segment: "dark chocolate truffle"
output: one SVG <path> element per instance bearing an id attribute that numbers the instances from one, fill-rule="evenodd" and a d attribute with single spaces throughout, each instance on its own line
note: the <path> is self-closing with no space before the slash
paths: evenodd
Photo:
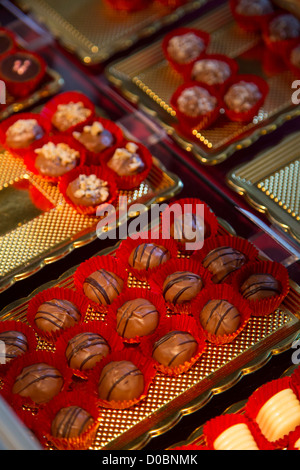
<path id="1" fill-rule="evenodd" d="M 230 274 L 238 269 L 243 266 L 246 261 L 246 256 L 239 251 L 231 247 L 219 247 L 209 252 L 204 259 L 202 265 L 212 273 L 212 281 L 215 283 L 219 283 L 224 281 Z"/>
<path id="2" fill-rule="evenodd" d="M 81 205 L 86 207 L 91 206 L 95 206 L 101 204 L 107 200 L 109 196 L 108 182 L 103 180 L 99 178 L 94 174 L 88 175 L 80 174 L 76 179 L 70 182 L 67 188 L 66 193 L 72 202 L 77 205 Z"/>
<path id="3" fill-rule="evenodd" d="M 227 107 L 235 112 L 240 113 L 246 112 L 252 109 L 255 104 L 262 98 L 262 94 L 257 85 L 252 82 L 247 82 L 243 80 L 239 82 L 234 84 L 229 88 L 224 97 L 224 100 Z"/>
<path id="4" fill-rule="evenodd" d="M 137 336 L 144 336 L 153 332 L 157 326 L 159 318 L 159 314 L 155 306 L 151 302 L 146 299 L 138 298 L 133 300 L 129 300 L 122 305 L 117 311 L 117 331 L 119 335 L 125 338 L 133 338 Z"/>
<path id="5" fill-rule="evenodd" d="M 23 397 L 31 398 L 36 404 L 41 404 L 49 401 L 61 391 L 64 381 L 62 375 L 55 367 L 42 363 L 35 364 L 25 367 L 16 379 L 12 389 L 12 392 Z"/>
<path id="6" fill-rule="evenodd" d="M 197 342 L 193 336 L 189 333 L 184 331 L 179 331 L 173 330 L 165 335 L 157 341 L 155 343 L 153 347 L 152 354 L 153 358 L 158 362 L 163 365 L 170 367 L 175 367 L 185 363 L 191 359 L 194 355 L 197 349 Z"/>
<path id="7" fill-rule="evenodd" d="M 73 149 L 65 143 L 60 143 L 56 144 L 52 142 L 48 142 L 40 148 L 35 149 L 35 154 L 37 155 L 35 161 L 35 166 L 42 175 L 53 177 L 57 177 L 61 176 L 70 171 L 76 167 L 78 163 L 80 158 L 80 154 L 78 150 Z"/>
<path id="8" fill-rule="evenodd" d="M 167 276 L 163 284 L 163 295 L 166 301 L 175 304 L 181 304 L 193 300 L 201 290 L 203 286 L 203 282 L 200 276 L 194 273 L 186 271 L 177 271 Z"/>
<path id="9" fill-rule="evenodd" d="M 63 299 L 52 299 L 41 304 L 38 308 L 35 317 L 35 322 L 38 328 L 46 332 L 54 332 L 66 329 L 73 326 L 80 321 L 81 317 L 80 312 L 77 306 L 73 303 L 67 300 Z"/>
<path id="10" fill-rule="evenodd" d="M 142 159 L 139 154 L 139 149 L 137 145 L 133 142 L 128 142 L 124 148 L 120 148 L 116 149 L 114 153 L 107 163 L 107 166 L 112 170 L 119 176 L 129 176 L 137 174 L 143 171 L 145 167 L 145 165 Z"/>
<path id="11" fill-rule="evenodd" d="M 115 274 L 104 269 L 99 269 L 93 273 L 88 276 L 85 280 L 83 284 L 83 289 L 86 296 L 97 303 L 104 305 L 110 305 L 113 301 L 121 292 L 123 288 L 123 281 L 120 277 Z"/>
<path id="12" fill-rule="evenodd" d="M 9 81 L 22 84 L 22 82 L 25 82 L 35 78 L 40 74 L 41 70 L 41 64 L 37 57 L 34 56 L 28 52 L 24 51 L 21 51 L 8 55 L 0 61 L 0 73 L 3 79 L 7 79 Z"/>
<path id="13" fill-rule="evenodd" d="M 73 131 L 73 137 L 77 140 L 88 150 L 95 153 L 99 153 L 104 150 L 112 146 L 114 142 L 114 137 L 110 131 L 106 130 L 103 126 L 98 120 L 92 123 L 94 124 L 84 126 L 82 131 Z"/>
<path id="14" fill-rule="evenodd" d="M 69 366 L 74 369 L 83 370 L 87 370 L 93 368 L 97 362 L 98 362 L 110 352 L 110 347 L 106 340 L 99 334 L 92 332 L 83 332 L 78 334 L 69 340 L 66 350 L 66 356 Z"/>
<path id="15" fill-rule="evenodd" d="M 132 400 L 139 397 L 142 393 L 144 389 L 144 378 L 142 372 L 130 361 L 123 360 L 125 361 L 115 361 L 108 364 L 104 367 L 100 376 L 98 384 L 98 393 L 100 398 L 107 401 L 125 401 Z"/>
<path id="16" fill-rule="evenodd" d="M 93 417 L 86 411 L 80 407 L 76 406 L 67 406 L 69 407 L 62 408 L 56 415 L 51 425 L 51 433 L 53 437 L 60 438 L 65 438 L 67 439 L 79 437 L 82 434 L 94 423 Z"/>
<path id="17" fill-rule="evenodd" d="M 42 127 L 38 123 L 36 119 L 18 119 L 7 129 L 6 134 L 6 139 L 5 141 L 6 145 L 12 148 L 25 148 L 37 140 L 44 136 L 44 131 Z"/>
<path id="18" fill-rule="evenodd" d="M 189 117 L 195 118 L 199 116 L 204 116 L 210 113 L 215 109 L 217 105 L 217 101 L 216 97 L 212 95 L 204 88 L 200 86 L 195 85 L 184 89 L 180 95 L 177 100 L 177 105 L 180 112 Z"/>
<path id="19" fill-rule="evenodd" d="M 68 103 L 62 103 L 58 104 L 57 108 L 54 114 L 53 114 L 51 122 L 56 129 L 63 132 L 76 125 L 85 121 L 92 115 L 92 111 L 86 107 L 84 105 L 81 101 L 77 102 L 72 101 Z"/>
<path id="20" fill-rule="evenodd" d="M 244 282 L 240 288 L 240 291 L 244 298 L 248 300 L 260 300 L 281 294 L 281 287 L 280 282 L 271 275 L 261 273 L 263 274 L 253 274 Z"/>
<path id="21" fill-rule="evenodd" d="M 188 32 L 185 34 L 179 35 L 175 35 L 168 41 L 167 48 L 168 53 L 174 62 L 176 62 L 179 64 L 186 64 L 197 58 L 205 49 L 205 44 L 203 40 L 198 36 L 192 32 Z"/>
<path id="22" fill-rule="evenodd" d="M 130 266 L 138 270 L 148 270 L 159 266 L 164 263 L 170 259 L 170 254 L 167 248 L 157 245 L 153 243 L 143 243 L 136 246 L 131 253 L 128 260 Z"/>
<path id="23" fill-rule="evenodd" d="M 18 331 L 6 331 L 1 333 L 0 334 L 0 341 L 3 341 L 5 344 L 5 351 L 3 351 L 4 355 L 5 363 L 7 363 L 19 356 L 23 355 L 28 349 L 28 344 L 26 336 L 22 333 Z M 1 349 L 0 350 L 0 358 L 2 358 Z"/>
<path id="24" fill-rule="evenodd" d="M 236 307 L 227 301 L 222 299 L 208 301 L 200 313 L 199 317 L 202 327 L 208 332 L 214 335 L 221 336 L 226 334 L 230 334 L 236 331 L 240 324 L 240 314 Z"/>

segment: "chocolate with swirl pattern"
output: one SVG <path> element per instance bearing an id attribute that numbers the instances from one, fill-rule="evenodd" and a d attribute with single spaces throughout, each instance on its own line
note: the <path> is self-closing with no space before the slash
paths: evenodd
<path id="1" fill-rule="evenodd" d="M 83 332 L 79 333 L 69 340 L 66 350 L 66 356 L 69 366 L 73 369 L 84 370 L 88 370 L 94 367 L 102 358 L 107 356 L 110 352 L 110 347 L 106 340 L 99 334 L 92 332 Z"/>
<path id="2" fill-rule="evenodd" d="M 222 336 L 226 334 L 230 334 L 236 331 L 240 325 L 241 317 L 239 312 L 236 307 L 227 301 L 223 299 L 215 299 L 206 303 L 199 316 L 200 322 L 203 328 L 208 332 L 214 335 L 218 336 Z"/>
<path id="3" fill-rule="evenodd" d="M 80 312 L 78 308 L 74 303 L 64 299 L 52 299 L 41 304 L 38 308 L 34 320 L 38 328 L 46 332 L 56 332 L 73 326 L 79 322 L 81 318 Z"/>
<path id="4" fill-rule="evenodd" d="M 3 356 L 0 348 L 0 360 L 1 358 L 5 359 L 5 363 L 7 363 L 19 356 L 25 354 L 28 349 L 28 342 L 26 336 L 22 333 L 18 331 L 7 331 L 0 333 L 0 341 L 3 341 L 5 345 L 5 349 L 3 352 Z"/>
<path id="5" fill-rule="evenodd" d="M 152 357 L 158 362 L 163 365 L 170 367 L 175 367 L 185 363 L 191 359 L 194 355 L 197 350 L 197 346 L 198 344 L 195 338 L 188 332 L 174 330 L 169 332 L 157 341 L 155 343 L 153 347 L 152 353 Z"/>
<path id="6" fill-rule="evenodd" d="M 162 246 L 151 243 L 142 243 L 133 249 L 128 259 L 129 265 L 135 269 L 140 270 L 144 270 L 148 271 L 150 269 L 155 268 L 159 266 L 169 260 L 171 255 L 168 249 Z"/>
<path id="7" fill-rule="evenodd" d="M 51 433 L 53 437 L 60 438 L 64 438 L 69 439 L 78 437 L 86 431 L 94 422 L 93 417 L 85 410 L 78 406 L 72 405 L 61 409 L 56 415 L 51 424 Z"/>
<path id="8" fill-rule="evenodd" d="M 209 270 L 212 274 L 212 281 L 215 283 L 220 283 L 226 280 L 226 279 L 230 274 L 243 266 L 247 260 L 245 255 L 241 252 L 234 248 L 227 246 L 222 246 L 224 247 L 219 247 L 212 250 L 207 254 L 202 263 L 205 268 Z"/>
<path id="9" fill-rule="evenodd" d="M 157 326 L 159 319 L 159 314 L 156 308 L 149 300 L 141 298 L 127 300 L 117 311 L 117 333 L 124 338 L 133 338 L 137 336 L 144 336 L 153 332 Z"/>
<path id="10" fill-rule="evenodd" d="M 173 305 L 180 304 L 190 301 L 196 297 L 203 287 L 203 283 L 202 279 L 199 275 L 192 272 L 186 271 L 177 271 L 167 276 L 163 284 L 163 295 L 166 301 L 175 304 Z"/>
<path id="11" fill-rule="evenodd" d="M 83 289 L 86 296 L 92 300 L 97 303 L 105 306 L 110 305 L 113 301 L 121 292 L 123 288 L 123 280 L 118 276 L 116 274 L 101 268 L 88 276 L 85 280 L 83 284 Z"/>
<path id="12" fill-rule="evenodd" d="M 107 364 L 101 372 L 98 384 L 98 392 L 99 398 L 108 401 L 129 401 L 138 398 L 142 393 L 144 389 L 144 378 L 143 373 L 130 361 L 124 360 L 122 361 L 114 361 Z"/>
<path id="13" fill-rule="evenodd" d="M 281 283 L 270 274 L 258 273 L 259 274 L 254 274 L 244 281 L 241 287 L 240 286 L 240 291 L 244 298 L 251 301 L 255 301 L 260 300 L 282 294 L 281 293 Z"/>

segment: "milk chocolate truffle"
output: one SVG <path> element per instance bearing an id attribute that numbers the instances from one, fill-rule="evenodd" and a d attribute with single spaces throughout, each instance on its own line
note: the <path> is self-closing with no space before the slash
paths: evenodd
<path id="1" fill-rule="evenodd" d="M 175 304 L 182 304 L 191 300 L 196 297 L 201 290 L 203 286 L 203 282 L 200 276 L 194 273 L 186 271 L 177 271 L 167 276 L 163 284 L 163 295 L 166 301 Z"/>
<path id="2" fill-rule="evenodd" d="M 197 342 L 193 336 L 189 333 L 184 331 L 179 331 L 173 330 L 165 335 L 156 342 L 153 347 L 152 356 L 156 361 L 163 365 L 170 367 L 175 367 L 185 363 L 191 359 L 194 355 L 197 349 Z"/>
<path id="3" fill-rule="evenodd" d="M 272 4 L 270 0 L 239 0 L 236 7 L 236 12 L 242 15 L 251 16 L 259 16 L 269 14 L 273 12 L 274 10 Z"/>
<path id="4" fill-rule="evenodd" d="M 15 149 L 28 147 L 31 144 L 44 136 L 44 131 L 42 127 L 38 123 L 36 119 L 18 119 L 7 129 L 6 134 L 6 138 L 5 142 L 7 146 Z"/>
<path id="5" fill-rule="evenodd" d="M 62 408 L 56 415 L 51 425 L 51 433 L 53 437 L 60 438 L 65 438 L 67 439 L 79 437 L 82 434 L 94 423 L 93 417 L 86 411 L 80 407 L 76 406 L 67 406 L 69 407 Z"/>
<path id="6" fill-rule="evenodd" d="M 80 321 L 81 317 L 80 311 L 75 304 L 67 300 L 63 299 L 52 299 L 41 304 L 38 308 L 35 317 L 34 321 L 38 328 L 46 332 L 57 332 L 73 326 Z"/>
<path id="7" fill-rule="evenodd" d="M 85 280 L 83 284 L 83 289 L 86 296 L 97 303 L 104 305 L 110 305 L 117 296 L 121 293 L 123 286 L 123 281 L 120 277 L 115 274 L 104 269 L 99 269 L 93 273 L 88 276 Z"/>
<path id="8" fill-rule="evenodd" d="M 169 55 L 173 60 L 179 64 L 186 64 L 190 62 L 197 57 L 203 52 L 205 48 L 205 44 L 203 40 L 198 36 L 192 32 L 187 32 L 186 34 L 178 35 L 173 36 L 168 42 L 167 49 Z"/>
<path id="9" fill-rule="evenodd" d="M 26 51 L 19 51 L 8 55 L 2 58 L 0 62 L 0 74 L 3 79 L 9 82 L 19 83 L 21 87 L 23 82 L 26 82 L 37 77 L 40 73 L 42 69 L 41 63 L 37 57 Z"/>
<path id="10" fill-rule="evenodd" d="M 129 176 L 137 174 L 143 171 L 145 167 L 145 165 L 142 159 L 138 153 L 138 146 L 132 142 L 128 142 L 124 148 L 120 148 L 116 149 L 113 155 L 107 163 L 108 167 L 120 176 Z"/>
<path id="11" fill-rule="evenodd" d="M 54 127 L 60 131 L 64 132 L 70 128 L 85 121 L 92 114 L 91 110 L 84 106 L 83 102 L 72 102 L 58 104 L 57 108 L 55 112 L 52 117 L 51 121 Z"/>
<path id="12" fill-rule="evenodd" d="M 208 302 L 204 307 L 200 313 L 199 317 L 201 325 L 205 330 L 211 334 L 219 336 L 230 334 L 236 331 L 240 324 L 240 314 L 236 307 L 227 301 L 222 299 L 215 299 Z"/>
<path id="13" fill-rule="evenodd" d="M 128 260 L 129 265 L 135 269 L 140 270 L 148 270 L 159 266 L 164 263 L 170 259 L 170 252 L 165 247 L 157 245 L 153 243 L 143 243 L 135 247 L 131 253 Z"/>
<path id="14" fill-rule="evenodd" d="M 300 21 L 293 15 L 289 13 L 279 15 L 270 22 L 269 27 L 269 39 L 272 41 L 278 41 L 291 39 L 296 38 L 300 35 Z"/>
<path id="15" fill-rule="evenodd" d="M 260 300 L 281 294 L 281 285 L 279 281 L 269 274 L 258 274 L 260 273 L 251 275 L 240 287 L 240 291 L 244 298 L 251 301 L 255 301 Z"/>
<path id="16" fill-rule="evenodd" d="M 5 363 L 7 363 L 19 356 L 25 354 L 28 349 L 28 342 L 26 336 L 22 333 L 18 331 L 12 331 L 7 331 L 0 333 L 0 341 L 4 342 L 5 346 L 4 355 L 3 357 L 0 350 L 0 358 L 2 357 L 5 359 Z"/>
<path id="17" fill-rule="evenodd" d="M 12 392 L 21 396 L 32 399 L 37 404 L 42 404 L 49 401 L 61 391 L 64 381 L 62 375 L 55 367 L 42 363 L 35 364 L 25 367 L 16 379 L 12 389 Z"/>
<path id="18" fill-rule="evenodd" d="M 191 74 L 191 79 L 205 83 L 212 86 L 215 85 L 222 84 L 229 78 L 231 74 L 231 70 L 229 65 L 225 62 L 219 59 L 205 58 L 196 61 L 193 66 Z"/>
<path id="19" fill-rule="evenodd" d="M 67 195 L 73 203 L 77 205 L 81 205 L 86 207 L 91 206 L 95 206 L 101 204 L 107 200 L 110 194 L 109 191 L 108 182 L 103 180 L 99 178 L 94 174 L 89 175 L 81 174 L 68 184 L 66 192 Z"/>
<path id="20" fill-rule="evenodd" d="M 217 101 L 216 97 L 212 96 L 207 90 L 200 86 L 193 86 L 184 89 L 180 95 L 177 100 L 177 104 L 179 111 L 189 117 L 193 117 L 193 118 L 206 115 L 211 112 L 215 109 L 217 105 Z"/>
<path id="21" fill-rule="evenodd" d="M 95 153 L 99 153 L 104 150 L 112 146 L 114 142 L 114 137 L 111 132 L 104 128 L 102 124 L 98 121 L 94 121 L 91 125 L 85 125 L 82 131 L 73 131 L 73 137 L 77 140 L 88 150 Z"/>
<path id="22" fill-rule="evenodd" d="M 48 142 L 40 148 L 35 149 L 35 153 L 37 156 L 35 162 L 35 166 L 42 175 L 53 177 L 57 177 L 61 176 L 70 171 L 77 166 L 80 158 L 80 154 L 78 150 L 73 149 L 67 144 L 62 142 L 62 143 L 55 144 L 54 142 Z"/>
<path id="23" fill-rule="evenodd" d="M 218 283 L 222 282 L 232 273 L 244 265 L 246 261 L 246 256 L 239 251 L 231 247 L 219 247 L 214 249 L 207 254 L 202 263 L 204 267 L 208 269 L 212 274 L 212 280 L 214 283 Z"/>
<path id="24" fill-rule="evenodd" d="M 159 314 L 156 308 L 148 299 L 138 298 L 137 299 L 129 300 L 122 305 L 117 311 L 117 331 L 119 335 L 125 338 L 133 338 L 137 336 L 144 336 L 153 332 L 158 324 L 159 318 Z"/>
<path id="25" fill-rule="evenodd" d="M 229 109 L 234 111 L 238 113 L 242 113 L 251 110 L 256 103 L 263 97 L 257 85 L 252 82 L 247 82 L 242 80 L 239 82 L 234 84 L 229 88 L 224 97 L 225 104 Z"/>
<path id="26" fill-rule="evenodd" d="M 69 340 L 66 350 L 66 356 L 69 366 L 74 369 L 83 370 L 87 370 L 93 368 L 97 362 L 110 353 L 110 347 L 106 340 L 99 334 L 92 332 L 83 332 L 78 334 Z"/>
<path id="27" fill-rule="evenodd" d="M 125 361 L 115 361 L 111 362 L 104 367 L 100 376 L 98 384 L 98 394 L 101 399 L 108 401 L 125 401 L 132 400 L 139 397 L 142 393 L 144 389 L 144 378 L 142 372 L 130 361 L 123 360 Z"/>
<path id="28" fill-rule="evenodd" d="M 183 244 L 196 242 L 196 239 L 201 240 L 208 236 L 209 236 L 210 229 L 208 225 L 205 223 L 204 219 L 197 217 L 197 215 L 193 213 L 187 213 L 175 218 L 174 222 L 171 224 L 170 231 L 171 237 Z"/>

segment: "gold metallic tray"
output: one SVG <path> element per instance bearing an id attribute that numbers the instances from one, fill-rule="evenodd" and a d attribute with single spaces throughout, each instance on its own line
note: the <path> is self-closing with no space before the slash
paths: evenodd
<path id="1" fill-rule="evenodd" d="M 25 11 L 30 11 L 40 21 L 45 24 L 52 33 L 62 44 L 66 48 L 77 55 L 84 64 L 98 64 L 108 59 L 115 54 L 129 48 L 142 38 L 149 37 L 167 25 L 172 24 L 186 14 L 199 8 L 209 0 L 191 0 L 184 6 L 173 11 L 155 3 L 140 11 L 129 13 L 115 11 L 106 5 L 103 0 L 72 0 L 72 2 L 65 2 L 58 0 L 17 0 L 17 4 Z"/>
<path id="2" fill-rule="evenodd" d="M 283 139 L 278 145 L 263 152 L 253 160 L 234 169 L 227 176 L 228 184 L 237 192 L 242 195 L 259 211 L 267 214 L 271 221 L 278 225 L 298 241 L 300 241 L 300 139 L 299 133 L 294 133 Z"/>
<path id="3" fill-rule="evenodd" d="M 243 375 L 252 373 L 267 363 L 272 355 L 281 353 L 289 348 L 296 337 L 299 326 L 299 318 L 300 292 L 299 287 L 291 283 L 291 290 L 284 302 L 274 313 L 264 317 L 253 317 L 238 337 L 230 344 L 219 346 L 209 344 L 206 351 L 199 360 L 188 372 L 176 377 L 168 377 L 159 372 L 151 385 L 146 398 L 138 404 L 126 410 L 120 410 L 100 409 L 100 425 L 91 449 L 98 450 L 125 450 L 142 449 L 152 438 L 169 430 L 185 415 L 193 413 L 203 407 L 215 394 L 219 394 L 229 389 L 240 380 Z M 25 299 L 21 299 L 6 307 L 0 314 L 2 321 L 11 319 L 25 321 L 28 302 L 36 293 L 49 287 L 57 286 L 73 288 L 73 276 L 76 266 L 68 271 L 59 279 L 42 286 Z M 147 283 L 141 283 L 129 275 L 128 286 L 148 288 Z M 102 320 L 103 316 L 96 313 L 91 308 L 86 320 Z M 52 350 L 53 346 L 41 339 L 38 342 L 38 348 Z M 98 255 L 114 254 L 116 247 L 101 251 Z M 229 233 L 220 226 L 219 234 Z"/>
<path id="4" fill-rule="evenodd" d="M 230 122 L 222 113 L 214 124 L 209 128 L 200 132 L 195 129 L 191 138 L 186 137 L 174 128 L 176 124 L 176 114 L 170 105 L 170 100 L 173 93 L 182 82 L 181 76 L 171 68 L 163 56 L 162 45 L 162 39 L 147 47 L 121 60 L 116 61 L 106 68 L 108 78 L 126 97 L 152 116 L 159 122 L 181 147 L 190 152 L 203 164 L 212 165 L 219 163 L 225 160 L 237 150 L 249 146 L 262 136 L 273 131 L 280 126 L 287 120 L 300 115 L 300 107 L 291 104 L 291 85 L 295 77 L 288 71 L 270 73 L 268 63 L 270 59 L 258 33 L 249 33 L 242 30 L 234 21 L 227 1 L 210 12 L 190 22 L 186 26 L 198 28 L 211 34 L 211 41 L 208 51 L 212 53 L 220 53 L 235 58 L 239 64 L 241 73 L 253 73 L 263 77 L 268 82 L 270 90 L 266 100 L 256 117 L 249 124 Z"/>
<path id="5" fill-rule="evenodd" d="M 8 152 L 2 151 L 0 155 L 0 293 L 14 283 L 35 273 L 45 265 L 55 262 L 70 253 L 73 249 L 81 247 L 97 238 L 96 228 L 100 217 L 81 215 L 68 205 L 56 186 L 29 172 L 21 159 L 16 158 Z M 174 196 L 182 189 L 182 182 L 177 176 L 167 171 L 154 156 L 153 166 L 146 180 L 137 188 L 131 191 L 123 191 L 118 193 L 128 197 L 128 207 L 135 203 L 143 203 L 148 208 L 157 201 L 163 201 Z M 117 225 L 121 225 L 125 220 L 126 215 L 122 216 L 117 213 Z"/>

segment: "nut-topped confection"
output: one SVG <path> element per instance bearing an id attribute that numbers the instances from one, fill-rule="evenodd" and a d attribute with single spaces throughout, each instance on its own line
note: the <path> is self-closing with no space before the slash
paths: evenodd
<path id="1" fill-rule="evenodd" d="M 53 332 L 63 330 L 73 326 L 80 321 L 81 317 L 80 312 L 78 308 L 74 303 L 64 299 L 52 299 L 41 304 L 38 308 L 35 317 L 34 321 L 38 328 L 46 332 Z"/>
<path id="2" fill-rule="evenodd" d="M 259 16 L 269 14 L 273 12 L 274 10 L 273 6 L 270 0 L 239 0 L 237 3 L 236 8 L 236 12 L 242 15 L 253 16 Z"/>
<path id="3" fill-rule="evenodd" d="M 196 118 L 196 117 L 206 115 L 210 113 L 215 109 L 217 105 L 217 101 L 216 97 L 210 94 L 208 90 L 200 86 L 195 85 L 184 89 L 180 95 L 177 100 L 177 105 L 180 112 L 186 116 Z"/>
<path id="4" fill-rule="evenodd" d="M 69 366 L 73 369 L 84 370 L 88 370 L 94 367 L 102 358 L 107 356 L 110 352 L 110 347 L 106 340 L 101 335 L 94 332 L 90 332 L 86 331 L 86 332 L 79 333 L 69 340 L 66 350 L 66 356 Z"/>
<path id="5" fill-rule="evenodd" d="M 107 163 L 108 167 L 120 176 L 128 176 L 137 174 L 143 171 L 145 167 L 144 163 L 138 152 L 138 145 L 133 142 L 127 142 L 124 148 L 120 148 L 116 149 L 114 153 Z"/>
<path id="6" fill-rule="evenodd" d="M 202 262 L 203 266 L 207 269 L 212 273 L 212 281 L 215 283 L 219 283 L 225 281 L 228 276 L 235 271 L 243 266 L 247 260 L 244 254 L 238 250 L 229 246 L 224 246 L 213 249 L 209 252 L 205 257 Z"/>
<path id="7" fill-rule="evenodd" d="M 33 119 L 19 119 L 9 126 L 6 132 L 5 141 L 5 145 L 11 148 L 15 148 L 15 149 L 28 147 L 31 144 L 37 140 L 43 137 L 45 133 L 44 130 L 40 125 L 36 119 L 32 118 Z"/>
<path id="8" fill-rule="evenodd" d="M 268 28 L 269 32 L 268 34 L 271 41 L 278 41 L 291 39 L 296 38 L 300 35 L 300 23 L 299 19 L 295 16 L 289 13 L 284 13 L 286 14 L 281 14 L 275 17 L 269 24 Z"/>
<path id="9" fill-rule="evenodd" d="M 86 175 L 81 173 L 77 178 L 70 182 L 67 188 L 66 193 L 72 202 L 77 205 L 92 206 L 100 204 L 104 202 L 108 199 L 110 194 L 108 184 L 108 182 L 103 180 L 99 178 L 94 174 Z"/>
<path id="10" fill-rule="evenodd" d="M 84 103 L 80 101 L 76 102 L 72 101 L 68 103 L 59 103 L 55 112 L 52 117 L 52 123 L 55 128 L 62 132 L 66 131 L 70 128 L 84 121 L 91 116 L 92 112 L 91 110 L 84 106 Z"/>
<path id="11" fill-rule="evenodd" d="M 189 333 L 185 331 L 181 331 L 173 330 L 168 333 L 158 340 L 153 346 L 152 355 L 155 360 L 161 364 L 168 367 L 175 367 L 179 365 L 183 364 L 191 359 L 197 350 L 198 344 L 195 338 Z"/>
<path id="12" fill-rule="evenodd" d="M 254 83 L 241 80 L 241 81 L 230 86 L 225 95 L 224 100 L 227 107 L 237 113 L 244 113 L 252 109 L 255 104 L 262 98 L 262 94 L 258 86 Z"/>
<path id="13" fill-rule="evenodd" d="M 82 408 L 78 406 L 73 405 L 62 408 L 56 415 L 53 420 L 51 424 L 51 433 L 53 437 L 60 438 L 64 438 L 68 439 L 75 438 L 80 436 L 94 423 L 94 419 L 87 411 Z"/>
<path id="14" fill-rule="evenodd" d="M 179 35 L 175 35 L 168 41 L 167 50 L 170 57 L 176 62 L 180 64 L 186 64 L 197 58 L 205 49 L 205 42 L 198 36 L 192 32 L 188 32 L 185 34 Z"/>
<path id="15" fill-rule="evenodd" d="M 73 137 L 77 140 L 90 152 L 99 153 L 104 150 L 112 146 L 114 142 L 114 137 L 111 132 L 104 128 L 101 122 L 95 121 L 90 125 L 85 125 L 81 131 L 73 131 Z"/>
<path id="16" fill-rule="evenodd" d="M 191 79 L 205 83 L 208 85 L 214 85 L 223 84 L 231 75 L 231 68 L 226 62 L 219 59 L 211 58 L 204 58 L 195 62 L 192 68 L 191 75 Z"/>
<path id="17" fill-rule="evenodd" d="M 61 176 L 70 171 L 77 166 L 80 158 L 80 152 L 77 150 L 72 148 L 67 144 L 63 142 L 59 143 L 50 142 L 45 143 L 41 148 L 36 148 L 34 151 L 36 155 L 35 166 L 42 175 L 47 176 L 53 177 L 57 177 Z"/>

